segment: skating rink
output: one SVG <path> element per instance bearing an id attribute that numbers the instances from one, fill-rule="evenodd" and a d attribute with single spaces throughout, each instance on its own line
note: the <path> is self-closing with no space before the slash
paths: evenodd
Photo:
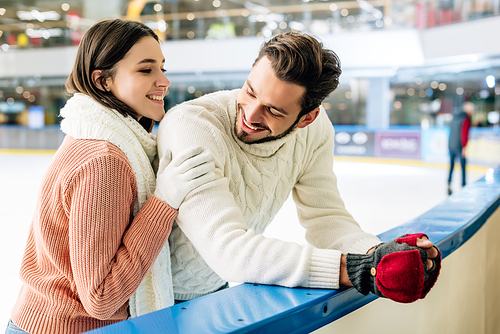
<path id="1" fill-rule="evenodd" d="M 378 234 L 418 216 L 447 198 L 446 183 L 448 170 L 446 166 L 406 165 L 375 162 L 356 162 L 343 158 L 335 159 L 334 170 L 338 179 L 338 187 L 347 208 L 366 232 Z M 21 285 L 18 274 L 30 223 L 34 212 L 39 184 L 52 157 L 51 153 L 36 154 L 16 153 L 0 153 L 0 233 L 3 237 L 0 243 L 0 265 L 2 272 L 0 279 L 0 333 L 4 331 Z M 305 244 L 304 229 L 299 225 L 291 196 L 266 232 L 266 236 Z M 467 174 L 468 183 L 472 183 L 483 176 L 487 168 L 470 167 Z M 457 191 L 460 189 L 460 166 L 456 164 L 452 188 Z"/>

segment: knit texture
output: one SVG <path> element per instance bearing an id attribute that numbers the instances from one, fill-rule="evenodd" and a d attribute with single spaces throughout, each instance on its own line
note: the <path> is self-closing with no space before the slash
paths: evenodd
<path id="1" fill-rule="evenodd" d="M 336 178 L 332 170 L 333 162 L 333 128 L 324 110 L 312 124 L 302 129 L 296 129 L 282 139 L 265 143 L 248 145 L 238 140 L 234 133 L 237 90 L 214 93 L 182 104 L 170 110 L 159 126 L 158 137 L 158 149 L 161 156 L 168 148 L 174 155 L 192 145 L 200 145 L 214 154 L 216 180 L 200 187 L 188 194 L 181 206 L 169 240 L 171 248 L 174 295 L 176 299 L 191 299 L 215 291 L 227 281 L 272 284 L 293 287 L 339 288 L 340 253 L 354 252 L 365 253 L 368 249 L 381 241 L 374 236 L 363 232 L 345 208 L 337 189 Z M 300 222 L 307 231 L 306 238 L 309 244 L 304 246 L 275 239 L 265 238 L 262 234 L 292 192 L 297 208 Z"/>
<path id="2" fill-rule="evenodd" d="M 34 216 L 21 266 L 20 275 L 23 285 L 11 315 L 15 324 L 30 333 L 79 333 L 127 319 L 127 301 L 137 288 L 153 263 L 168 237 L 176 211 L 152 195 L 133 219 L 133 212 L 137 189 L 135 175 L 126 157 L 120 149 L 107 141 L 97 140 L 76 140 L 68 135 L 56 153 L 43 179 Z"/>
<path id="3" fill-rule="evenodd" d="M 440 253 L 437 248 L 439 256 L 433 262 L 433 267 L 428 270 L 426 266 L 427 254 L 425 250 L 416 246 L 416 239 L 421 237 L 425 234 L 409 234 L 388 242 L 380 243 L 371 254 L 347 254 L 346 265 L 349 279 L 355 288 L 364 295 L 371 292 L 379 296 L 403 303 L 410 303 L 425 297 L 436 281 L 440 268 Z"/>
<path id="4" fill-rule="evenodd" d="M 119 147 L 126 156 L 132 167 L 137 180 L 137 196 L 134 206 L 134 215 L 136 214 L 156 188 L 156 178 L 151 164 L 156 156 L 156 138 L 150 134 L 135 120 L 131 117 L 125 117 L 115 110 L 105 107 L 87 95 L 81 94 L 75 94 L 67 103 L 60 113 L 64 118 L 61 124 L 62 131 L 71 136 L 78 139 L 96 139 L 105 140 Z M 174 304 L 172 282 L 169 247 L 167 242 L 161 251 L 155 263 L 134 295 L 130 299 L 130 312 L 133 317 L 151 312 Z"/>

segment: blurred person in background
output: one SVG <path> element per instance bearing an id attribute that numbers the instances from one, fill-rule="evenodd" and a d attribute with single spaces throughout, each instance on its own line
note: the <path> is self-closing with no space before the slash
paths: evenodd
<path id="1" fill-rule="evenodd" d="M 468 140 L 471 123 L 471 118 L 475 110 L 475 107 L 473 103 L 468 101 L 463 104 L 460 112 L 454 114 L 450 125 L 449 148 L 450 164 L 449 168 L 448 185 L 447 190 L 449 195 L 453 194 L 451 184 L 456 158 L 460 160 L 461 170 L 461 175 L 462 187 L 466 185 L 466 162 L 467 152 L 466 147 Z"/>
<path id="2" fill-rule="evenodd" d="M 171 248 L 174 295 L 177 303 L 199 297 L 227 287 L 228 282 L 244 282 L 295 287 L 338 289 L 342 286 L 353 286 L 363 294 L 373 293 L 400 302 L 411 302 L 424 297 L 436 281 L 440 265 L 440 252 L 424 234 L 413 234 L 383 243 L 374 235 L 364 232 L 346 209 L 338 191 L 336 177 L 333 171 L 334 129 L 321 103 L 339 84 L 340 62 L 336 54 L 309 34 L 282 33 L 264 43 L 242 88 L 214 93 L 183 103 L 169 110 L 158 129 L 158 155 L 171 150 L 174 154 L 197 142 L 214 155 L 216 179 L 192 191 L 181 205 L 169 239 Z M 291 194 L 296 205 L 300 222 L 306 230 L 306 245 L 264 237 L 263 233 Z M 152 285 L 151 290 L 157 291 L 160 287 Z"/>
<path id="3" fill-rule="evenodd" d="M 140 302 L 140 298 L 151 299 L 159 309 L 173 304 L 172 284 L 168 269 L 158 278 L 171 287 L 156 295 L 142 289 L 129 310 L 129 300 L 143 280 L 154 279 L 147 275 L 157 258 L 169 259 L 169 248 L 166 242 L 179 205 L 190 190 L 214 178 L 210 153 L 193 146 L 179 153 L 169 165 L 170 157 L 163 157 L 156 179 L 152 163 L 157 155 L 156 138 L 150 134 L 154 122 L 164 118 L 163 98 L 170 83 L 164 74 L 164 57 L 157 37 L 151 29 L 141 23 L 116 19 L 98 22 L 87 31 L 79 46 L 75 64 L 66 84 L 68 91 L 73 94 L 61 111 L 63 118 L 61 128 L 67 135 L 56 153 L 42 181 L 37 206 L 30 230 L 20 272 L 23 284 L 5 333 L 79 333 L 127 319 L 130 313 L 134 315 L 147 312 Z"/>

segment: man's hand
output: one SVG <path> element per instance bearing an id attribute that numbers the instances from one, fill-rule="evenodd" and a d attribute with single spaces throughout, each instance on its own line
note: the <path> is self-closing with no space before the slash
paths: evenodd
<path id="1" fill-rule="evenodd" d="M 428 258 L 426 261 L 426 265 L 428 270 L 431 270 L 433 266 L 433 261 L 430 259 L 435 259 L 439 254 L 438 250 L 435 248 L 433 243 L 424 235 L 422 238 L 417 238 L 416 245 L 418 247 L 423 249 L 427 252 L 427 256 Z M 368 250 L 366 254 L 370 254 L 371 253 L 375 250 L 376 246 L 374 246 Z"/>
<path id="2" fill-rule="evenodd" d="M 435 248 L 433 243 L 432 243 L 425 235 L 420 238 L 417 238 L 416 245 L 418 247 L 423 249 L 427 252 L 427 256 L 428 258 L 425 263 L 426 264 L 427 270 L 432 270 L 433 266 L 434 265 L 432 260 L 436 258 L 439 254 L 437 248 Z"/>
<path id="3" fill-rule="evenodd" d="M 380 244 L 368 251 L 366 255 L 358 254 L 349 254 L 341 259 L 341 284 L 347 286 L 352 285 L 361 293 L 366 295 L 370 292 L 382 297 L 386 297 L 399 302 L 409 303 L 424 297 L 430 290 L 436 281 L 439 274 L 441 260 L 439 251 L 425 234 L 411 234 L 402 236 L 394 240 Z M 343 263 L 347 264 L 343 273 L 342 268 Z M 348 276 L 346 281 L 346 271 Z"/>

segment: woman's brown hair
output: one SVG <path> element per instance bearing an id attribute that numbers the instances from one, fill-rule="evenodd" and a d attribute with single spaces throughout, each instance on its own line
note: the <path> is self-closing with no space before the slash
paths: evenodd
<path id="1" fill-rule="evenodd" d="M 107 79 L 114 77 L 116 70 L 116 65 L 141 38 L 146 37 L 153 37 L 159 42 L 158 38 L 154 31 L 144 24 L 139 22 L 119 19 L 107 19 L 99 22 L 93 25 L 84 35 L 79 45 L 75 62 L 73 69 L 66 82 L 66 88 L 69 93 L 83 93 L 93 98 L 106 107 L 116 110 L 125 116 L 130 116 L 138 120 L 138 114 L 129 106 L 117 98 L 110 92 L 99 88 L 92 80 L 92 74 L 94 70 L 102 70 L 99 80 L 100 86 L 103 87 Z M 155 121 L 145 117 L 141 117 L 139 123 L 147 130 L 151 132 Z"/>

